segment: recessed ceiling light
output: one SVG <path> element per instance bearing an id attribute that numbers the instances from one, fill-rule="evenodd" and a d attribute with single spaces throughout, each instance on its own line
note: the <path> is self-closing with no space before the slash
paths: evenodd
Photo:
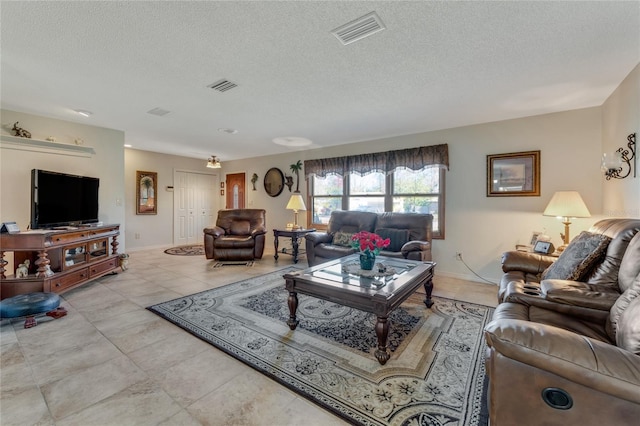
<path id="1" fill-rule="evenodd" d="M 291 137 L 278 137 L 271 140 L 276 144 L 285 146 L 294 147 L 307 146 L 312 144 L 312 141 L 306 138 L 290 136 Z"/>
<path id="2" fill-rule="evenodd" d="M 89 111 L 85 110 L 77 109 L 79 110 L 75 110 L 75 112 L 85 117 L 90 117 L 93 113 Z"/>
<path id="3" fill-rule="evenodd" d="M 225 133 L 232 134 L 237 134 L 239 130 L 227 128 L 218 128 L 218 131 Z"/>

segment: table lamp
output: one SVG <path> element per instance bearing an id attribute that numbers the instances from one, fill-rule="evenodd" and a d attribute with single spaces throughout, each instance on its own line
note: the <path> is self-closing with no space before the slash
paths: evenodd
<path id="1" fill-rule="evenodd" d="M 297 230 L 301 228 L 298 224 L 298 210 L 306 210 L 306 205 L 305 207 L 304 201 L 302 197 L 299 193 L 297 194 L 293 193 L 291 196 L 285 209 L 294 210 L 294 223 L 293 230 Z"/>
<path id="2" fill-rule="evenodd" d="M 557 248 L 558 251 L 563 251 L 570 242 L 570 232 L 569 228 L 572 218 L 585 218 L 591 216 L 589 211 L 581 197 L 577 191 L 558 191 L 553 196 L 543 213 L 544 216 L 554 216 L 562 219 L 565 226 L 565 233 L 560 235 L 563 239 L 563 245 Z"/>

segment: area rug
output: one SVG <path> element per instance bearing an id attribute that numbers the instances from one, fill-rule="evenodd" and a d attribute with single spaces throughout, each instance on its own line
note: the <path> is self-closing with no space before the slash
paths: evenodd
<path id="1" fill-rule="evenodd" d="M 211 267 L 214 268 L 219 268 L 223 266 L 234 265 L 245 266 L 250 267 L 254 266 L 255 261 L 251 260 L 249 261 L 213 261 Z"/>
<path id="2" fill-rule="evenodd" d="M 185 245 L 169 248 L 163 252 L 171 255 L 194 256 L 198 256 L 205 255 L 204 245 Z"/>
<path id="3" fill-rule="evenodd" d="M 481 426 L 486 424 L 486 416 L 482 415 L 485 345 L 482 330 L 492 315 L 493 309 L 485 306 L 434 297 L 435 305 L 428 310 L 423 303 L 424 294 L 415 294 L 392 313 L 389 340 L 391 357 L 384 367 L 380 365 L 373 354 L 377 341 L 374 329 L 375 317 L 371 314 L 300 294 L 297 315 L 300 322 L 296 330 L 292 332 L 286 324 L 289 314 L 283 274 L 297 268 L 290 267 L 282 270 L 152 306 L 148 309 L 240 360 L 314 402 L 354 424 L 369 425 L 462 425 Z"/>

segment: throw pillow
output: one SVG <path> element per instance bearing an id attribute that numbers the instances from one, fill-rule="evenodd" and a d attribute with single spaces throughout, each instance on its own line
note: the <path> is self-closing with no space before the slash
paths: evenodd
<path id="1" fill-rule="evenodd" d="M 351 246 L 351 239 L 353 234 L 352 233 L 342 232 L 339 231 L 334 234 L 333 240 L 333 244 L 335 245 L 349 247 Z"/>
<path id="2" fill-rule="evenodd" d="M 587 276 L 604 255 L 611 239 L 603 234 L 596 234 L 585 231 L 583 231 L 567 246 L 558 259 L 545 270 L 542 274 L 542 279 L 555 279 L 581 281 Z"/>
<path id="3" fill-rule="evenodd" d="M 378 228 L 374 232 L 384 239 L 390 238 L 390 244 L 385 250 L 393 252 L 397 252 L 401 251 L 402 246 L 409 241 L 409 236 L 410 232 L 406 229 L 384 228 Z"/>
<path id="4" fill-rule="evenodd" d="M 232 235 L 249 235 L 250 233 L 250 221 L 244 220 L 238 220 L 232 222 L 229 232 Z"/>

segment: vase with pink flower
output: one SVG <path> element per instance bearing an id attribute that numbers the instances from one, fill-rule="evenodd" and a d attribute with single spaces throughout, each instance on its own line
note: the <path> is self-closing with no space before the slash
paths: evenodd
<path id="1" fill-rule="evenodd" d="M 390 238 L 384 239 L 377 234 L 366 231 L 361 231 L 354 234 L 351 238 L 351 246 L 359 252 L 360 258 L 360 267 L 364 270 L 372 270 L 375 263 L 376 257 L 382 249 L 390 245 Z"/>

